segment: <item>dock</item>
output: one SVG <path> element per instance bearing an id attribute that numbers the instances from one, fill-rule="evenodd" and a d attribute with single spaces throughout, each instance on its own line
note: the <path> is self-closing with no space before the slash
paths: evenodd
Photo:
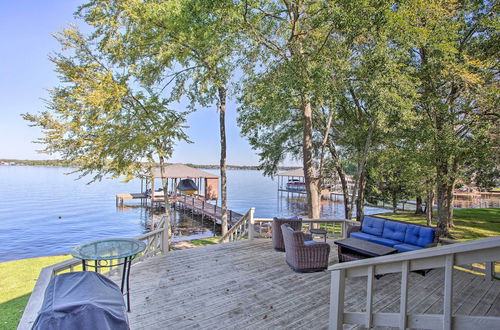
<path id="1" fill-rule="evenodd" d="M 201 216 L 202 218 L 206 218 L 218 224 L 222 224 L 222 208 L 203 199 L 199 197 L 193 196 L 188 196 L 184 195 L 182 196 L 178 196 L 174 199 L 175 207 L 180 208 L 186 211 L 191 212 L 194 217 L 194 215 Z M 234 224 L 240 220 L 243 215 L 229 209 L 227 211 L 228 223 L 230 226 Z"/>
<path id="2" fill-rule="evenodd" d="M 170 197 L 169 201 L 175 208 L 189 212 L 194 216 L 200 216 L 204 219 L 210 220 L 218 224 L 222 224 L 222 208 L 219 206 L 203 199 L 203 196 L 197 195 L 175 195 Z M 140 199 L 143 206 L 150 206 L 154 207 L 163 206 L 164 198 L 161 196 L 156 196 L 152 199 L 145 193 L 121 193 L 116 195 L 116 203 L 117 207 L 124 207 L 125 200 Z M 228 219 L 228 223 L 230 226 L 239 221 L 243 215 L 237 212 L 227 209 Z"/>

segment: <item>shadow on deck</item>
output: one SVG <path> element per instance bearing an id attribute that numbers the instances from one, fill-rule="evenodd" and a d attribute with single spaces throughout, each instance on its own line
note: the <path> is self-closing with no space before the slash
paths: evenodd
<path id="1" fill-rule="evenodd" d="M 330 285 L 330 271 L 302 274 L 293 272 L 285 263 L 285 253 L 273 251 L 271 241 L 266 239 L 255 239 L 172 252 L 167 255 L 156 256 L 132 267 L 130 280 L 131 290 L 131 312 L 129 316 L 131 329 L 164 329 L 168 328 L 237 329 L 301 329 L 324 329 L 328 328 Z M 500 281 L 487 281 L 484 277 L 455 269 L 454 278 L 454 300 L 453 309 L 456 314 L 500 316 Z M 409 280 L 409 311 L 428 314 L 441 313 L 443 304 L 443 269 L 436 269 L 424 276 L 411 273 Z M 399 282 L 400 274 L 388 274 L 375 282 L 374 311 L 395 312 L 399 311 L 400 286 Z M 353 278 L 347 280 L 345 311 L 362 311 L 366 303 L 366 278 Z M 331 239 L 330 265 L 337 262 L 337 250 Z"/>

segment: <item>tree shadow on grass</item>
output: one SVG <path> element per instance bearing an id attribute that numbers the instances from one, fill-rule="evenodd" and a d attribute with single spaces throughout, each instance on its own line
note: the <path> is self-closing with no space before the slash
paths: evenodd
<path id="1" fill-rule="evenodd" d="M 4 329 L 8 330 L 12 329 L 16 329 L 21 318 L 26 305 L 29 299 L 31 292 L 26 294 L 7 301 L 0 304 L 0 329 Z"/>

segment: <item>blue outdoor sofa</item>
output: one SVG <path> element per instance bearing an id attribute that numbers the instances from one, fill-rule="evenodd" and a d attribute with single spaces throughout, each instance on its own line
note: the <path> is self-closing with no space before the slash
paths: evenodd
<path id="1" fill-rule="evenodd" d="M 435 229 L 428 227 L 380 218 L 369 216 L 365 216 L 361 227 L 357 226 L 351 229 L 349 237 L 360 239 L 387 246 L 395 248 L 400 252 L 405 252 L 412 251 L 424 248 L 436 246 L 436 240 Z"/>

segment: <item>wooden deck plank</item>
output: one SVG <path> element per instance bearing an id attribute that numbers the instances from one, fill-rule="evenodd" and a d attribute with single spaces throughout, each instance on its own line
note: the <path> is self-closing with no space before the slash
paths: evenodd
<path id="1" fill-rule="evenodd" d="M 240 241 L 172 252 L 165 256 L 158 256 L 133 265 L 131 275 L 131 312 L 129 316 L 131 329 L 162 329 L 175 327 L 181 329 L 235 329 L 266 329 L 303 328 L 324 329 L 328 327 L 330 272 L 299 274 L 292 271 L 285 263 L 285 253 L 273 251 L 270 240 L 258 239 Z M 429 309 L 442 295 L 442 270 L 434 270 L 425 277 L 414 273 L 409 275 L 409 310 Z M 374 311 L 395 312 L 399 311 L 399 274 L 388 274 L 375 282 Z M 347 279 L 346 298 L 346 311 L 362 311 L 366 302 L 366 278 Z M 500 311 L 491 306 L 497 303 L 500 286 L 496 281 L 468 311 L 474 314 L 500 316 Z M 467 287 L 481 284 L 472 274 L 466 276 L 456 275 L 457 285 L 470 283 Z M 330 264 L 337 263 L 337 252 L 332 240 L 328 240 L 331 245 Z M 346 325 L 345 330 L 359 327 Z M 457 289 L 458 298 L 461 291 Z"/>

